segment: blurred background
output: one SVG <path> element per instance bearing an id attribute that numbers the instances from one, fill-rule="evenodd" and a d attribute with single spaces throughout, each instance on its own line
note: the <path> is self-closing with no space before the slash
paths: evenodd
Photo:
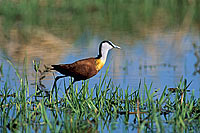
<path id="1" fill-rule="evenodd" d="M 145 82 L 149 85 L 153 82 L 153 88 L 159 88 L 164 89 L 165 85 L 169 87 L 176 87 L 181 77 L 185 78 L 192 83 L 189 89 L 195 89 L 195 95 L 199 95 L 200 85 L 200 0 L 0 0 L 0 64 L 4 64 L 3 72 L 5 76 L 10 70 L 9 64 L 5 63 L 4 57 L 9 58 L 19 69 L 23 69 L 24 59 L 27 59 L 28 74 L 31 80 L 34 80 L 33 60 L 41 61 L 41 66 L 46 63 L 46 65 L 64 63 L 70 63 L 83 58 L 97 56 L 99 43 L 103 40 L 110 40 L 123 49 L 119 50 L 113 49 L 109 54 L 107 61 L 105 65 L 98 75 L 92 78 L 89 84 L 92 88 L 99 81 L 99 77 L 105 73 L 108 66 L 110 66 L 108 77 L 112 79 L 113 84 L 124 88 L 137 89 L 140 81 Z M 49 75 L 45 84 L 51 86 L 53 81 L 53 76 Z"/>

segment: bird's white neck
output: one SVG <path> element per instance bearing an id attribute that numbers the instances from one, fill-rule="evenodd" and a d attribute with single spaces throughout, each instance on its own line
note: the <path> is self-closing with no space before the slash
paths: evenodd
<path id="1" fill-rule="evenodd" d="M 100 59 L 104 62 L 106 62 L 107 57 L 109 49 L 104 49 L 101 51 L 101 55 Z"/>
<path id="2" fill-rule="evenodd" d="M 107 58 L 108 52 L 109 50 L 113 48 L 113 46 L 112 46 L 107 42 L 103 42 L 105 43 L 101 43 L 99 49 L 99 54 L 97 58 L 101 60 L 101 61 L 105 63 Z"/>

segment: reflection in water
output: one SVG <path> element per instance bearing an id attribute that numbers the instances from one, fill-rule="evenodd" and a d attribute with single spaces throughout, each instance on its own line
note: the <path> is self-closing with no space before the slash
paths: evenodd
<path id="1" fill-rule="evenodd" d="M 193 73 L 195 76 L 197 73 L 200 74 L 200 46 L 197 46 L 194 42 L 193 44 L 194 50 L 194 54 L 195 56 L 197 61 L 196 62 L 194 65 L 195 67 L 195 71 Z"/>
<path id="2" fill-rule="evenodd" d="M 65 55 L 67 52 L 67 48 L 69 48 L 71 47 L 70 43 L 70 39 L 67 41 L 66 39 L 65 41 L 60 39 L 53 35 L 44 31 L 37 29 L 32 31 L 30 37 L 29 35 L 28 41 L 24 40 L 23 36 L 21 35 L 19 30 L 18 29 L 14 29 L 10 32 L 11 38 L 3 43 L 5 44 L 1 46 L 4 50 L 7 56 L 11 58 L 17 63 L 17 62 L 21 64 L 25 57 L 30 61 L 34 59 L 40 60 L 42 63 L 47 64 L 51 64 L 57 62 L 59 62 L 60 58 L 63 56 L 63 52 Z"/>
<path id="3" fill-rule="evenodd" d="M 119 85 L 123 89 L 128 87 L 129 92 L 133 89 L 137 88 L 140 81 L 149 85 L 153 82 L 152 89 L 163 88 L 166 84 L 170 88 L 175 88 L 177 84 L 182 76 L 189 81 L 193 81 L 189 89 L 195 89 L 195 95 L 199 97 L 200 79 L 200 42 L 199 37 L 200 25 L 200 4 L 199 0 L 181 0 L 168 2 L 164 0 L 162 1 L 149 0 L 143 1 L 113 1 L 105 0 L 81 2 L 78 0 L 74 1 L 68 0 L 57 0 L 53 1 L 43 0 L 22 0 L 18 1 L 0 0 L 0 55 L 6 56 L 12 59 L 16 66 L 22 69 L 24 57 L 27 57 L 30 83 L 32 83 L 35 77 L 32 66 L 32 60 L 40 61 L 44 64 L 71 63 L 79 59 L 89 57 L 95 56 L 98 51 L 98 44 L 103 40 L 112 40 L 123 49 L 119 51 L 113 51 L 108 57 L 107 62 L 100 72 L 89 81 L 89 88 L 93 88 L 95 84 L 99 82 L 99 77 L 104 74 L 110 63 L 110 69 L 108 73 L 108 78 L 111 78 L 116 87 Z M 0 68 L 0 83 L 4 75 L 9 74 L 9 65 L 3 62 L 3 58 L 0 58 L 0 65 L 5 65 L 4 69 Z M 43 83 L 47 90 L 51 90 L 54 76 L 48 75 L 44 78 Z M 60 94 L 62 97 L 64 82 L 68 85 L 69 79 L 59 81 Z M 30 86 L 30 93 L 34 93 L 34 87 Z M 11 82 L 8 86 L 15 87 L 15 83 Z M 123 127 L 115 130 L 120 132 Z M 75 85 L 81 86 L 81 81 Z M 41 82 L 39 87 L 44 88 Z M 12 74 L 10 78 L 14 78 Z"/>
<path id="4" fill-rule="evenodd" d="M 191 33 L 184 30 L 179 29 L 179 31 L 164 32 L 158 31 L 154 31 L 148 34 L 148 38 L 139 38 L 130 45 L 130 41 L 120 43 L 116 39 L 114 42 L 122 47 L 122 50 L 118 51 L 113 51 L 108 57 L 108 61 L 98 75 L 91 79 L 92 81 L 90 84 L 91 88 L 96 83 L 98 83 L 99 78 L 102 73 L 104 73 L 110 63 L 110 69 L 108 74 L 116 85 L 120 85 L 122 87 L 126 89 L 128 85 L 130 89 L 138 87 L 140 80 L 145 81 L 148 85 L 153 82 L 153 88 L 162 88 L 166 85 L 173 88 L 182 76 L 186 77 L 190 81 L 198 78 L 191 75 L 194 72 L 193 67 L 194 62 L 194 58 L 191 54 L 193 50 L 192 42 L 198 42 L 198 38 L 195 31 Z M 101 41 L 100 37 L 91 35 L 87 32 L 83 32 L 83 34 L 77 42 L 76 40 L 73 44 L 69 44 L 74 41 L 69 39 L 68 43 L 56 37 L 49 33 L 39 30 L 35 30 L 32 35 L 27 42 L 25 41 L 20 45 L 20 40 L 16 32 L 13 36 L 10 41 L 6 41 L 8 45 L 3 45 L 4 49 L 9 57 L 13 58 L 16 62 L 22 60 L 27 55 L 29 62 L 33 60 L 39 60 L 43 63 L 49 65 L 49 64 L 66 63 L 71 63 L 79 59 L 95 56 L 98 51 L 98 45 Z M 51 88 L 53 81 L 52 74 L 44 78 L 51 81 L 47 81 L 43 84 L 48 88 L 46 89 Z M 192 87 L 200 86 L 199 83 L 193 82 Z M 29 66 L 29 71 L 32 72 L 32 64 L 30 62 Z M 61 79 L 60 83 L 64 83 Z M 34 80 L 30 74 L 32 80 Z M 81 84 L 80 82 L 77 84 Z"/>

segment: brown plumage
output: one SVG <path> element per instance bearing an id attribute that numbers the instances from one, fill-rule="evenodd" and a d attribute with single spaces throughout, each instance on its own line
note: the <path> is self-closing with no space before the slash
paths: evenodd
<path id="1" fill-rule="evenodd" d="M 75 81 L 85 80 L 90 78 L 97 74 L 98 72 L 96 68 L 96 60 L 98 59 L 94 58 L 86 58 L 88 59 L 83 59 L 75 62 L 71 64 L 67 64 L 53 65 L 51 66 L 53 67 L 52 70 L 55 70 L 66 76 L 69 76 L 74 78 L 74 82 Z"/>

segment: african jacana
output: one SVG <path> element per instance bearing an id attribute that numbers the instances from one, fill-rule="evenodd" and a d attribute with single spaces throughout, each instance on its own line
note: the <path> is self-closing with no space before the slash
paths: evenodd
<path id="1" fill-rule="evenodd" d="M 85 80 L 90 78 L 94 76 L 100 71 L 104 64 L 105 64 L 108 52 L 110 50 L 113 48 L 116 48 L 121 49 L 119 48 L 121 47 L 117 46 L 110 41 L 102 41 L 100 44 L 99 49 L 99 53 L 97 57 L 93 57 L 80 60 L 77 61 L 71 64 L 67 64 L 51 65 L 52 66 L 51 70 L 55 70 L 64 75 L 65 76 L 57 76 L 55 80 L 54 85 L 56 85 L 56 81 L 61 78 L 63 78 L 69 76 L 73 77 L 74 79 L 72 83 L 72 84 L 76 82 L 76 81 Z M 69 90 L 69 87 L 68 88 Z"/>

